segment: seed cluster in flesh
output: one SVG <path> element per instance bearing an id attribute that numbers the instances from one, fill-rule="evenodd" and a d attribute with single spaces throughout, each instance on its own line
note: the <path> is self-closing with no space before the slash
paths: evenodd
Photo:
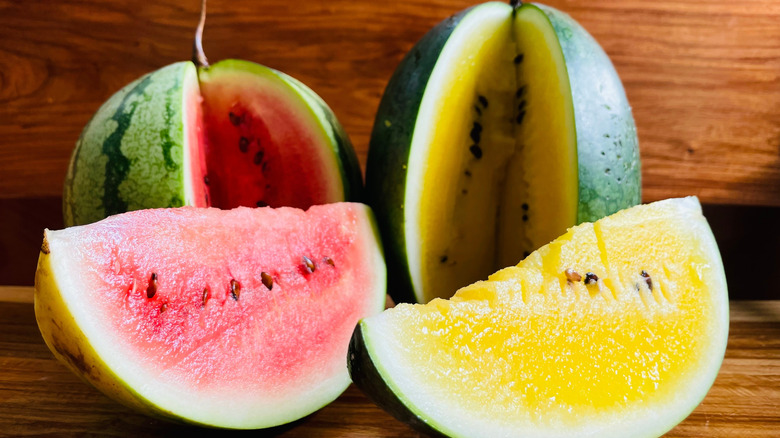
<path id="1" fill-rule="evenodd" d="M 154 299 L 157 294 L 159 287 L 159 280 L 157 272 L 152 272 L 150 276 L 146 289 L 146 298 L 150 300 Z M 302 262 L 300 269 L 302 275 L 307 276 L 314 273 L 317 269 L 317 263 L 305 255 L 301 257 Z M 233 277 L 228 282 L 227 290 L 231 298 L 235 301 L 239 301 L 241 294 L 241 283 Z M 274 281 L 273 275 L 265 271 L 261 271 L 259 275 L 260 281 L 269 292 L 273 289 Z M 211 297 L 211 287 L 205 286 L 201 294 L 202 308 L 207 305 Z M 332 268 L 335 268 L 335 263 L 332 258 L 326 256 L 321 259 L 322 263 Z M 160 306 L 160 313 L 166 312 L 168 306 L 168 302 L 164 300 Z M 134 279 L 129 294 L 133 294 L 137 288 L 137 283 Z"/>

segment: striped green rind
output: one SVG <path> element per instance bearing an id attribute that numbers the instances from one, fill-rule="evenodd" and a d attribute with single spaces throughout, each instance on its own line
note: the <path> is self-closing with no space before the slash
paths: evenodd
<path id="1" fill-rule="evenodd" d="M 445 44 L 454 30 L 470 8 L 443 21 L 426 34 L 406 55 L 390 79 L 380 103 L 371 136 L 366 171 L 366 188 L 367 202 L 374 209 L 382 236 L 388 265 L 388 291 L 396 302 L 416 302 L 406 255 L 406 242 L 404 228 L 404 211 L 407 164 L 419 108 L 431 73 Z"/>
<path id="2" fill-rule="evenodd" d="M 578 159 L 579 197 L 577 223 L 594 221 L 628 207 L 636 205 L 641 201 L 641 179 L 639 149 L 635 123 L 621 82 L 609 58 L 600 46 L 588 32 L 567 14 L 545 5 L 531 4 L 522 7 L 538 7 L 546 14 L 557 35 L 566 62 L 574 106 Z"/>
<path id="3" fill-rule="evenodd" d="M 108 216 L 126 211 L 152 207 L 177 207 L 185 204 L 183 159 L 184 137 L 183 102 L 187 86 L 197 86 L 195 66 L 188 61 L 170 65 L 147 75 L 128 85 L 111 97 L 96 113 L 82 132 L 72 156 L 64 187 L 63 208 L 65 225 L 69 226 L 94 222 Z"/>

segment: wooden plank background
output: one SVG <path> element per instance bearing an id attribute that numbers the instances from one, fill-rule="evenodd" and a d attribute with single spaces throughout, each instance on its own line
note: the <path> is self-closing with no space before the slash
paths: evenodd
<path id="1" fill-rule="evenodd" d="M 706 204 L 744 205 L 759 208 L 780 206 L 780 0 L 748 0 L 736 3 L 701 0 L 548 0 L 550 4 L 570 13 L 595 36 L 611 57 L 622 78 L 637 121 L 642 155 L 644 201 L 695 194 Z M 161 0 L 150 2 L 111 0 L 0 0 L 0 231 L 0 283 L 30 284 L 42 227 L 62 227 L 59 208 L 62 184 L 71 150 L 84 124 L 103 101 L 124 85 L 147 72 L 190 57 L 191 37 L 198 18 L 199 0 Z M 385 84 L 405 52 L 438 21 L 472 4 L 469 0 L 405 0 L 401 1 L 331 0 L 288 1 L 210 0 L 204 46 L 210 59 L 244 58 L 282 70 L 308 84 L 331 105 L 352 139 L 362 164 L 365 160 L 373 117 Z M 768 259 L 771 267 L 780 269 L 777 234 L 755 229 L 748 220 L 757 214 L 725 210 L 725 240 L 761 239 L 759 250 L 750 249 L 755 258 Z"/>

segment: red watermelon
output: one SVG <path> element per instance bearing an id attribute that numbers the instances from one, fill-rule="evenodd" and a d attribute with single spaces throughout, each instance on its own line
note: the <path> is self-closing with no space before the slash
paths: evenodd
<path id="1" fill-rule="evenodd" d="M 229 210 L 190 207 L 142 210 L 116 215 L 93 224 L 45 232 L 36 277 L 35 312 L 43 337 L 55 356 L 105 394 L 145 413 L 213 427 L 236 428 L 265 428 L 297 420 L 334 400 L 350 383 L 345 361 L 351 332 L 360 319 L 383 310 L 385 299 L 385 266 L 371 210 L 362 204 L 341 203 L 310 207 L 307 211 L 291 208 L 240 208 Z"/>

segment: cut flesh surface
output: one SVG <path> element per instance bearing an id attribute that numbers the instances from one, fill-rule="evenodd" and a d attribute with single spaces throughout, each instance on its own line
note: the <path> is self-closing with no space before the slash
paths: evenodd
<path id="1" fill-rule="evenodd" d="M 117 215 L 92 225 L 46 232 L 36 280 L 36 314 L 44 339 L 55 354 L 102 391 L 124 403 L 150 413 L 218 427 L 263 428 L 294 421 L 333 401 L 350 383 L 344 362 L 349 337 L 358 319 L 380 311 L 384 307 L 385 269 L 370 210 L 361 204 L 340 203 L 312 207 L 307 211 L 285 208 L 219 210 L 192 208 L 144 210 Z"/>
<path id="2" fill-rule="evenodd" d="M 658 437 L 684 419 L 704 397 L 714 380 L 724 355 L 728 333 L 728 297 L 723 269 L 717 246 L 695 197 L 662 201 L 625 210 L 596 222 L 579 225 L 513 267 L 507 268 L 458 291 L 450 301 L 437 299 L 424 306 L 403 304 L 361 322 L 358 341 L 353 337 L 353 345 L 361 345 L 394 400 L 377 400 L 392 411 L 400 405 L 426 425 L 449 436 L 608 437 Z"/>
<path id="3" fill-rule="evenodd" d="M 405 214 L 406 251 L 411 279 L 415 290 L 424 292 L 416 298 L 424 303 L 436 296 L 446 297 L 459 287 L 477 280 L 502 267 L 515 264 L 534 249 L 548 242 L 576 223 L 578 196 L 577 150 L 573 108 L 565 62 L 556 34 L 545 13 L 531 5 L 524 5 L 514 13 L 509 5 L 494 2 L 477 6 L 466 13 L 445 44 L 429 79 L 417 118 L 417 125 L 427 128 L 415 130 L 408 165 Z"/>
<path id="4" fill-rule="evenodd" d="M 203 103 L 203 125 L 206 133 L 203 151 L 207 168 L 200 180 L 208 179 L 208 205 L 227 209 L 239 206 L 290 206 L 300 208 L 345 199 L 344 185 L 332 183 L 341 179 L 337 152 L 331 144 L 336 143 L 334 132 L 330 132 L 325 119 L 315 110 L 319 104 L 290 84 L 290 78 L 276 71 L 245 61 L 230 60 L 220 62 L 200 72 L 200 92 Z"/>

